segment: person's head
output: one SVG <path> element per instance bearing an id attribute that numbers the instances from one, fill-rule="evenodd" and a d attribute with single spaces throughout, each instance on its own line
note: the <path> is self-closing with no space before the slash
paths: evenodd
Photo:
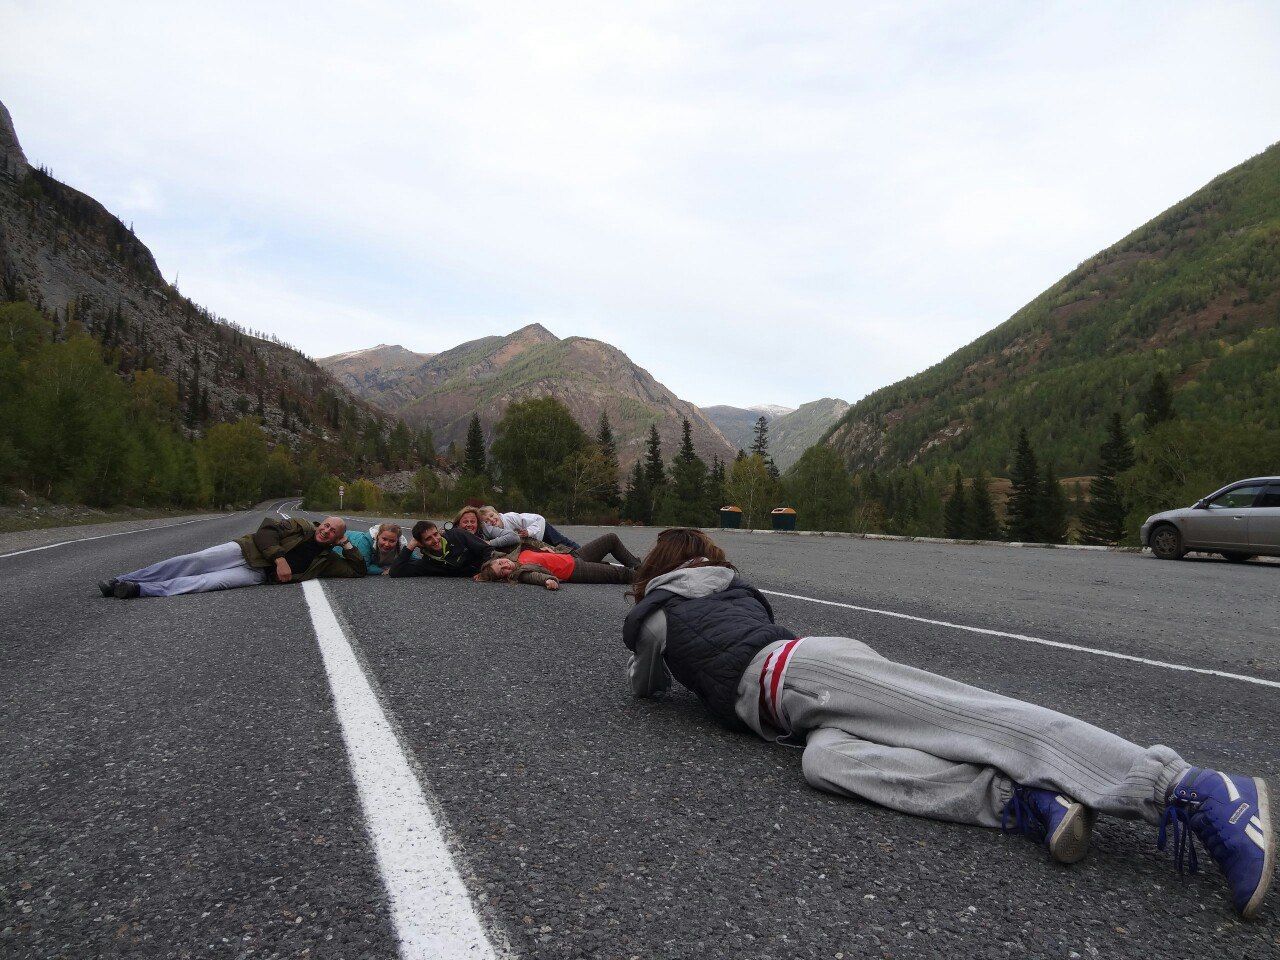
<path id="1" fill-rule="evenodd" d="M 341 517 L 331 516 L 324 519 L 315 528 L 315 540 L 322 544 L 333 544 L 343 539 L 346 531 L 346 523 Z"/>
<path id="2" fill-rule="evenodd" d="M 402 533 L 401 527 L 397 524 L 391 523 L 384 523 L 378 526 L 375 541 L 375 546 L 380 555 L 386 556 L 398 552 L 400 540 Z"/>
<path id="3" fill-rule="evenodd" d="M 416 522 L 412 530 L 414 539 L 426 549 L 434 553 L 439 552 L 441 547 L 441 536 L 438 526 L 432 521 L 425 520 Z"/>
<path id="4" fill-rule="evenodd" d="M 499 556 L 484 563 L 473 579 L 483 582 L 493 582 L 509 580 L 513 577 L 519 566 L 515 561 Z"/>
<path id="5" fill-rule="evenodd" d="M 465 505 L 454 520 L 454 526 L 474 535 L 480 535 L 481 521 L 477 508 Z"/>
<path id="6" fill-rule="evenodd" d="M 503 526 L 501 517 L 496 509 L 490 505 L 485 505 L 478 508 L 478 516 L 482 523 L 494 527 L 500 528 Z"/>
<path id="7" fill-rule="evenodd" d="M 736 569 L 727 559 L 723 550 L 703 531 L 691 528 L 670 528 L 659 533 L 655 544 L 643 559 L 636 573 L 636 579 L 629 595 L 637 601 L 643 598 L 649 582 L 654 578 L 682 567 L 718 566 Z"/>

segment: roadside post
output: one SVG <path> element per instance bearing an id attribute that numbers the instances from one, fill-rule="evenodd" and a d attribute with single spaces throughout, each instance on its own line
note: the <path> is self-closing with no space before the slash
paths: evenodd
<path id="1" fill-rule="evenodd" d="M 795 531 L 796 527 L 797 515 L 794 509 L 787 507 L 779 507 L 771 510 L 772 526 L 775 531 Z"/>
<path id="2" fill-rule="evenodd" d="M 343 510 L 343 505 L 345 490 L 345 486 L 340 483 L 339 490 L 339 510 Z"/>
<path id="3" fill-rule="evenodd" d="M 730 505 L 720 508 L 720 529 L 737 529 L 741 528 L 742 522 L 742 512 L 739 507 Z"/>

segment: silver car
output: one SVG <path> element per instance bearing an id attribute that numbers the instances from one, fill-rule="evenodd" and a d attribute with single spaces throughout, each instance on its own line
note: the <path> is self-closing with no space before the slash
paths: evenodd
<path id="1" fill-rule="evenodd" d="M 1192 507 L 1167 511 L 1150 516 L 1142 527 L 1141 540 L 1160 559 L 1178 559 L 1191 550 L 1219 553 L 1229 561 L 1241 562 L 1258 555 L 1280 556 L 1280 477 L 1272 476 L 1237 481 L 1200 500 Z"/>

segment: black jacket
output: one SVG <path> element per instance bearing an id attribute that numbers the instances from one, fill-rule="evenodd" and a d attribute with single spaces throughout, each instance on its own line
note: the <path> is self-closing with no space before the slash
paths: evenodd
<path id="1" fill-rule="evenodd" d="M 399 555 L 390 568 L 389 577 L 436 576 L 470 577 L 478 573 L 482 565 L 494 553 L 488 544 L 471 534 L 455 527 L 450 529 L 441 530 L 443 556 L 431 555 L 423 549 L 421 558 L 414 558 L 412 552 L 406 547 L 402 547 Z"/>
<path id="2" fill-rule="evenodd" d="M 734 726 L 742 726 L 735 709 L 739 681 L 751 661 L 760 650 L 777 641 L 794 639 L 795 633 L 774 623 L 771 607 L 762 594 L 740 577 L 734 577 L 724 588 L 702 596 L 697 581 L 724 574 L 724 568 L 703 567 L 681 571 L 676 579 L 657 578 L 624 622 L 624 643 L 636 654 L 644 621 L 660 610 L 665 616 L 665 640 L 661 655 L 672 676 L 699 697 L 718 718 Z"/>

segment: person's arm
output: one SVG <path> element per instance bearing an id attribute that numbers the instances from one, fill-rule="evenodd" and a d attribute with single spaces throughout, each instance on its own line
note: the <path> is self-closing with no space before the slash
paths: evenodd
<path id="1" fill-rule="evenodd" d="M 636 647 L 629 660 L 628 671 L 633 693 L 636 697 L 647 698 L 671 689 L 673 679 L 663 657 L 666 639 L 666 616 L 664 611 L 658 610 L 647 617 L 641 627 Z"/>
<path id="2" fill-rule="evenodd" d="M 497 551 L 506 551 L 520 545 L 521 539 L 518 532 L 502 529 L 499 533 L 498 528 L 486 527 L 486 532 L 495 530 L 495 535 L 488 540 L 488 546 Z"/>
<path id="3" fill-rule="evenodd" d="M 530 514 L 518 514 L 520 527 L 527 531 L 527 535 L 532 539 L 543 540 L 545 537 L 546 519 L 541 515 L 529 513 Z"/>
<path id="4" fill-rule="evenodd" d="M 517 574 L 516 579 L 521 582 L 541 586 L 550 590 L 559 590 L 559 579 L 543 568 L 535 566 L 527 566 Z"/>
<path id="5" fill-rule="evenodd" d="M 286 520 L 274 518 L 267 518 L 260 525 L 258 529 L 252 536 L 254 544 L 267 560 L 273 562 L 282 557 L 284 552 L 280 545 L 283 537 L 296 531 L 298 524 L 293 520 Z"/>

